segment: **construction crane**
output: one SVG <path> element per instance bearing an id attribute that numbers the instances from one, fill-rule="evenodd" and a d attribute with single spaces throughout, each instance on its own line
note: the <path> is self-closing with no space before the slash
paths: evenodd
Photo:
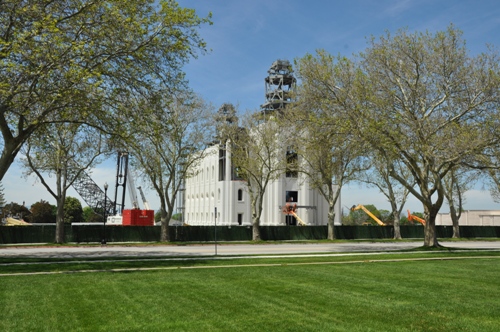
<path id="1" fill-rule="evenodd" d="M 410 210 L 407 210 L 408 214 L 408 221 L 415 221 L 419 222 L 423 225 L 425 226 L 425 220 L 415 215 L 412 215 L 410 212 Z"/>
<path id="2" fill-rule="evenodd" d="M 146 210 L 151 210 L 151 209 L 147 200 L 146 199 L 146 198 L 142 190 L 141 186 L 137 187 L 138 191 L 139 190 L 144 206 Z"/>
<path id="3" fill-rule="evenodd" d="M 106 223 L 112 225 L 132 225 L 137 224 L 148 225 L 152 224 L 151 220 L 154 220 L 154 216 L 151 212 L 147 212 L 149 209 L 149 204 L 146 208 L 147 210 L 140 210 L 132 174 L 128 170 L 128 152 L 118 151 L 116 179 L 114 200 L 107 197 L 104 192 L 91 178 L 88 174 L 82 171 L 72 185 L 87 204 L 95 213 L 103 213 L 104 206 L 106 208 L 105 215 L 107 216 Z M 123 218 L 125 203 L 125 193 L 128 181 L 129 185 L 128 190 L 131 202 L 132 208 L 125 211 L 126 217 L 124 222 Z M 121 187 L 121 205 L 118 201 L 118 192 Z M 79 168 L 75 167 L 75 170 Z"/>
<path id="4" fill-rule="evenodd" d="M 121 151 L 119 153 L 118 151 L 117 164 L 116 178 L 115 189 L 114 202 L 113 211 L 113 215 L 121 215 L 123 210 L 125 206 L 125 189 L 127 185 L 128 173 L 128 159 L 129 153 Z M 121 204 L 118 204 L 118 193 L 121 186 Z"/>
<path id="5" fill-rule="evenodd" d="M 353 205 L 350 210 L 353 211 L 361 209 L 369 216 L 374 220 L 381 226 L 386 226 L 386 224 L 384 223 L 379 219 L 372 213 L 362 205 L 361 204 L 357 206 Z"/>
<path id="6" fill-rule="evenodd" d="M 82 171 L 72 185 L 75 190 L 82 198 L 85 202 L 94 212 L 100 214 L 102 213 L 105 206 L 107 211 L 103 211 L 106 215 L 110 215 L 114 213 L 114 206 L 116 206 L 116 203 L 106 196 L 104 191 L 98 186 L 86 172 Z"/>
<path id="7" fill-rule="evenodd" d="M 154 211 L 149 209 L 149 203 L 145 210 L 140 210 L 136 190 L 133 177 L 128 168 L 128 159 L 129 155 L 128 152 L 119 152 L 118 155 L 115 194 L 115 200 L 117 202 L 119 187 L 122 187 L 122 210 L 118 212 L 115 207 L 115 212 L 112 218 L 115 224 L 120 224 L 126 226 L 154 226 Z M 125 209 L 125 189 L 128 184 L 128 191 L 132 207 L 129 209 Z"/>
<path id="8" fill-rule="evenodd" d="M 129 183 L 128 187 L 129 195 L 131 200 L 131 204 L 133 209 L 140 209 L 138 200 L 137 195 L 135 184 L 131 172 L 127 172 L 127 180 Z"/>

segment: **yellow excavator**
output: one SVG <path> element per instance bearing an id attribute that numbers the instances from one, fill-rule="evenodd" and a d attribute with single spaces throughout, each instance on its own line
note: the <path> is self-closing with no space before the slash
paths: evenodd
<path id="1" fill-rule="evenodd" d="M 361 209 L 376 222 L 381 226 L 386 226 L 386 224 L 379 219 L 372 213 L 362 205 L 360 204 L 356 206 L 354 204 L 351 208 L 351 211 L 353 211 Z"/>
<path id="2" fill-rule="evenodd" d="M 419 222 L 423 225 L 425 226 L 425 220 L 415 215 L 412 215 L 410 212 L 410 210 L 407 210 L 408 214 L 408 221 L 415 221 Z"/>

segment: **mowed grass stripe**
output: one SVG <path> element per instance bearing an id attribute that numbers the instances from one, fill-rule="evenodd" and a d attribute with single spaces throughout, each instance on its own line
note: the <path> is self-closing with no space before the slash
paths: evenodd
<path id="1" fill-rule="evenodd" d="M 188 266 L 147 267 L 116 268 L 104 269 L 86 269 L 76 270 L 54 271 L 0 273 L 0 277 L 15 276 L 40 275 L 61 274 L 86 273 L 117 272 L 151 271 L 162 270 L 200 269 L 232 268 L 253 267 L 266 267 L 289 266 L 312 265 L 350 264 L 371 263 L 393 262 L 416 261 L 449 260 L 480 259 L 500 259 L 500 256 L 465 256 L 461 257 L 426 257 L 404 258 L 378 259 L 370 259 L 346 261 L 297 262 L 246 264 L 218 265 Z M 110 260 L 106 263 L 113 263 L 113 260 Z M 132 262 L 140 262 L 140 260 L 135 260 Z M 24 265 L 29 265 L 29 263 L 25 263 Z M 122 262 L 121 260 L 116 262 Z"/>
<path id="2" fill-rule="evenodd" d="M 7 331 L 292 331 L 497 331 L 500 324 L 498 299 L 500 295 L 500 265 L 497 258 L 485 258 L 477 259 L 441 260 L 402 260 L 398 262 L 378 261 L 374 264 L 299 264 L 260 266 L 230 269 L 211 268 L 111 273 L 107 274 L 93 273 L 53 275 L 13 276 L 2 278 L 0 304 L 3 308 L 0 330 Z"/>

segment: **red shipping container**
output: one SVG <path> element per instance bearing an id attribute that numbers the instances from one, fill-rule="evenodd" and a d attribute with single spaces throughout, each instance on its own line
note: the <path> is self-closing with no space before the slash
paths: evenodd
<path id="1" fill-rule="evenodd" d="M 141 210 L 137 209 L 129 210 L 125 209 L 127 210 L 123 210 L 123 215 L 122 224 L 129 226 L 154 226 L 154 210 Z"/>

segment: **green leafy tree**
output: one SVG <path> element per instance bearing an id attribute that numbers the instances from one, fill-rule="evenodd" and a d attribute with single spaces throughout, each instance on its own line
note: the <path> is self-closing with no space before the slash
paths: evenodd
<path id="1" fill-rule="evenodd" d="M 103 217 L 102 213 L 99 213 L 95 211 L 90 207 L 89 206 L 85 206 L 82 210 L 82 214 L 83 222 L 90 223 L 94 222 L 97 223 L 102 223 L 103 221 Z"/>
<path id="2" fill-rule="evenodd" d="M 409 221 L 407 216 L 403 215 L 400 218 L 400 225 L 409 225 L 410 222 Z"/>
<path id="3" fill-rule="evenodd" d="M 52 205 L 46 201 L 42 200 L 31 205 L 31 223 L 55 223 L 56 219 L 55 212 Z"/>
<path id="4" fill-rule="evenodd" d="M 66 214 L 66 195 L 67 191 L 83 172 L 99 162 L 99 158 L 107 149 L 102 132 L 90 126 L 71 123 L 58 123 L 44 126 L 44 131 L 31 136 L 28 141 L 25 156 L 24 165 L 27 170 L 26 174 L 35 174 L 46 189 L 53 196 L 57 203 L 55 243 L 60 243 L 64 242 L 64 223 L 70 222 L 75 218 L 81 220 L 81 216 Z M 48 181 L 50 177 L 55 177 L 55 186 Z M 69 216 L 72 220 L 64 220 Z"/>
<path id="5" fill-rule="evenodd" d="M 226 150 L 231 157 L 232 166 L 237 170 L 237 176 L 246 182 L 249 196 L 252 216 L 252 238 L 255 242 L 261 239 L 260 230 L 260 221 L 263 209 L 263 202 L 267 187 L 273 181 L 277 179 L 286 172 L 287 167 L 286 158 L 286 151 L 283 146 L 283 142 L 277 138 L 276 133 L 280 131 L 279 123 L 273 115 L 268 115 L 264 122 L 260 115 L 252 114 L 247 114 L 242 123 L 243 130 L 232 123 L 224 129 L 223 139 L 221 141 L 221 148 Z"/>
<path id="6" fill-rule="evenodd" d="M 199 25 L 210 23 L 210 17 L 200 19 L 192 9 L 180 8 L 176 1 L 166 0 L 153 1 L 147 0 L 110 0 L 46 1 L 1 1 L 0 22 L 0 128 L 3 140 L 0 162 L 0 180 L 5 175 L 21 148 L 30 136 L 48 123 L 59 122 L 84 122 L 101 127 L 110 127 L 109 120 L 121 91 L 141 92 L 161 85 L 174 88 L 183 82 L 182 66 L 200 50 L 205 51 L 205 44 L 198 34 Z"/>
<path id="7" fill-rule="evenodd" d="M 328 216 L 328 239 L 335 239 L 334 231 L 335 207 L 340 197 L 341 189 L 350 182 L 355 180 L 370 167 L 369 160 L 365 157 L 366 151 L 364 142 L 354 135 L 351 126 L 351 121 L 345 114 L 350 106 L 349 100 L 350 82 L 353 74 L 351 61 L 341 57 L 335 58 L 323 51 L 318 51 L 315 56 L 309 54 L 296 61 L 297 72 L 301 82 L 298 88 L 298 98 L 291 116 L 297 125 L 297 134 L 292 136 L 299 140 L 294 144 L 302 161 L 297 163 L 299 172 L 306 175 L 310 184 L 319 191 L 328 203 L 329 207 Z M 332 93 L 338 85 L 344 87 L 344 93 Z M 285 121 L 289 121 L 288 117 L 284 117 Z"/>
<path id="8" fill-rule="evenodd" d="M 500 203 L 500 169 L 497 167 L 489 167 L 482 170 L 481 174 L 484 180 L 485 185 L 489 190 L 492 198 L 496 203 Z M 488 160 L 491 165 L 500 165 L 500 148 L 492 149 L 487 150 L 483 157 Z"/>
<path id="9" fill-rule="evenodd" d="M 123 105 L 122 114 L 126 114 L 127 120 L 121 121 L 128 129 L 124 130 L 131 135 L 122 141 L 125 150 L 129 151 L 133 160 L 143 172 L 146 179 L 158 194 L 160 201 L 161 225 L 161 241 L 169 241 L 168 227 L 175 210 L 175 203 L 184 179 L 196 174 L 196 166 L 205 155 L 206 143 L 213 139 L 213 133 L 208 129 L 213 127 L 211 109 L 200 97 L 188 91 L 178 92 L 173 100 L 167 96 L 167 92 L 160 95 L 149 95 Z M 143 121 L 144 117 L 148 121 Z"/>
<path id="10" fill-rule="evenodd" d="M 481 174 L 477 171 L 471 171 L 470 169 L 462 167 L 455 167 L 447 174 L 443 180 L 444 194 L 450 209 L 450 215 L 452 220 L 453 230 L 452 238 L 459 238 L 460 236 L 459 220 L 466 200 L 465 193 L 472 188 L 475 183 Z"/>
<path id="11" fill-rule="evenodd" d="M 445 199 L 445 188 L 443 180 L 456 166 L 479 167 L 482 156 L 487 149 L 498 144 L 500 85 L 500 70 L 498 54 L 493 51 L 470 57 L 460 31 L 451 26 L 445 31 L 427 33 L 400 31 L 394 36 L 386 35 L 377 39 L 373 38 L 370 47 L 361 56 L 361 69 L 366 76 L 360 75 L 357 107 L 353 108 L 350 116 L 358 121 L 358 132 L 387 160 L 398 160 L 413 174 L 411 182 L 395 168 L 390 169 L 390 175 L 408 189 L 423 205 L 426 223 L 424 246 L 438 246 L 435 219 Z"/>
<path id="12" fill-rule="evenodd" d="M 401 215 L 409 194 L 409 190 L 398 181 L 390 176 L 390 170 L 396 167 L 399 169 L 399 173 L 407 179 L 410 184 L 411 182 L 411 174 L 407 168 L 400 163 L 394 162 L 387 165 L 387 161 L 372 153 L 371 155 L 373 168 L 361 176 L 360 180 L 366 183 L 370 186 L 375 186 L 387 199 L 391 206 L 391 214 L 392 220 L 382 220 L 386 223 L 393 224 L 394 230 L 394 239 L 401 239 L 400 222 L 399 216 Z"/>
<path id="13" fill-rule="evenodd" d="M 399 224 L 399 217 L 395 218 L 393 216 L 393 212 L 392 212 L 388 210 L 379 210 L 380 216 L 381 221 L 382 221 L 387 224 L 393 224 L 396 218 L 397 219 Z"/>
<path id="14" fill-rule="evenodd" d="M 12 202 L 5 205 L 4 212 L 5 216 L 17 217 L 22 219 L 27 218 L 28 220 L 31 213 L 30 210 L 23 205 L 13 202 Z"/>
<path id="15" fill-rule="evenodd" d="M 66 199 L 64 205 L 64 222 L 67 223 L 83 222 L 83 210 L 80 202 L 77 198 L 71 197 L 66 197 Z"/>

